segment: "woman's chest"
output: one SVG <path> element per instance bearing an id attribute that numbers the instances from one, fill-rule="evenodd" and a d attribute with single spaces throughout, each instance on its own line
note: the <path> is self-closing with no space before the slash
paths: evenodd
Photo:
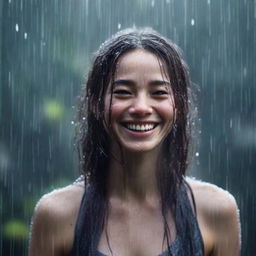
<path id="1" fill-rule="evenodd" d="M 131 256 L 129 255 L 148 256 L 150 255 L 155 256 L 160 254 L 167 249 L 168 245 L 164 239 L 164 228 L 163 219 L 160 211 L 151 209 L 151 211 L 143 209 L 138 210 L 134 209 L 133 211 L 125 212 L 113 212 L 109 216 L 103 232 L 100 239 L 98 250 L 106 255 L 111 255 L 111 249 L 114 255 Z M 170 214 L 167 219 L 171 235 L 171 240 L 174 240 L 176 235 L 175 228 Z"/>

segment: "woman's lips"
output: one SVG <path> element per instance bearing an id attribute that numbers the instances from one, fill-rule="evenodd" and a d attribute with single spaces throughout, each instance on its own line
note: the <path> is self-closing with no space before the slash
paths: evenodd
<path id="1" fill-rule="evenodd" d="M 123 126 L 130 130 L 140 132 L 144 132 L 152 130 L 157 126 L 157 123 L 145 123 L 141 124 L 135 123 L 122 123 Z"/>

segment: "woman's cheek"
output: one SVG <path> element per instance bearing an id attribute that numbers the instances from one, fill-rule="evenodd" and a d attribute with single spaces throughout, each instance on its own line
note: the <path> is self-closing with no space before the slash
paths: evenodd
<path id="1" fill-rule="evenodd" d="M 174 105 L 172 101 L 168 100 L 168 101 L 160 103 L 158 103 L 157 108 L 159 113 L 163 115 L 165 117 L 169 119 L 173 119 L 172 118 L 174 115 L 174 109 L 175 111 Z"/>
<path id="2" fill-rule="evenodd" d="M 111 115 L 111 122 L 115 121 L 122 113 L 124 108 L 123 109 L 123 104 L 120 104 L 122 103 L 116 101 L 116 100 L 112 98 L 111 106 L 110 103 L 110 98 L 106 97 L 105 102 L 105 119 L 109 126 L 109 118 Z M 112 122 L 111 127 L 113 124 Z"/>
<path id="3" fill-rule="evenodd" d="M 112 122 L 114 122 L 118 120 L 120 120 L 120 119 L 123 115 L 123 109 L 122 105 L 117 103 L 113 103 L 111 107 L 111 116 Z M 114 125 L 114 123 L 111 124 Z"/>

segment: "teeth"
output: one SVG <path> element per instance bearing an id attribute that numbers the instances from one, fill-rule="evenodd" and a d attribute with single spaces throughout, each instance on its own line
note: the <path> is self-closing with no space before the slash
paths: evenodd
<path id="1" fill-rule="evenodd" d="M 136 124 L 127 124 L 125 125 L 128 129 L 138 131 L 148 131 L 153 129 L 154 128 L 154 124 L 138 125 L 140 124 L 134 125 Z"/>

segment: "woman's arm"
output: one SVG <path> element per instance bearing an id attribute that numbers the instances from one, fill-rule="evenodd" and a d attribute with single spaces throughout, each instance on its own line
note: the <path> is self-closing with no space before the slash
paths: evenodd
<path id="1" fill-rule="evenodd" d="M 29 250 L 29 256 L 61 256 L 61 246 L 59 234 L 59 224 L 58 217 L 53 206 L 50 198 L 46 197 L 41 199 L 36 207 L 34 215 L 32 219 L 30 239 Z"/>
<path id="2" fill-rule="evenodd" d="M 212 225 L 214 228 L 214 241 L 215 239 L 214 245 L 213 256 L 236 256 L 240 255 L 241 239 L 240 221 L 239 216 L 239 212 L 235 200 L 231 195 L 226 193 L 227 194 L 223 194 L 222 198 L 219 203 L 220 203 L 218 208 L 215 212 L 215 216 L 212 216 L 211 221 Z"/>
<path id="3" fill-rule="evenodd" d="M 43 197 L 36 206 L 34 215 L 32 219 L 31 231 L 29 249 L 29 256 L 58 256 L 69 255 L 72 247 L 74 233 L 74 229 L 84 189 L 83 186 L 79 186 L 77 185 L 71 185 L 54 191 L 44 196 Z"/>
<path id="4" fill-rule="evenodd" d="M 197 212 L 197 216 L 202 235 L 203 235 L 206 256 L 210 255 L 213 256 L 236 256 L 240 255 L 241 240 L 239 212 L 234 197 L 228 192 L 212 184 L 188 178 L 187 180 L 191 187 L 195 198 Z"/>

